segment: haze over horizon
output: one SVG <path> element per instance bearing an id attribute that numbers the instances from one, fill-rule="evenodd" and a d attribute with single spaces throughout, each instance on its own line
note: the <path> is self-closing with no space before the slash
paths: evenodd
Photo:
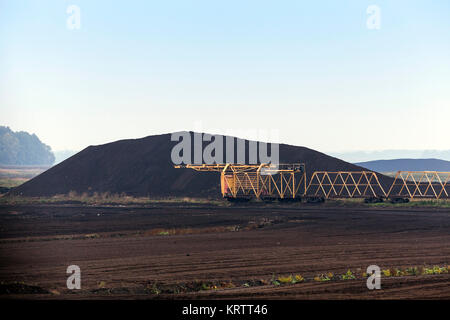
<path id="1" fill-rule="evenodd" d="M 438 159 L 450 161 L 450 149 L 446 150 L 434 150 L 430 149 L 420 150 L 410 150 L 405 149 L 401 150 L 360 150 L 336 152 L 330 151 L 316 150 L 351 163 L 379 160 L 408 159 Z M 68 158 L 82 150 L 82 149 L 77 150 L 71 149 L 57 149 L 51 148 L 55 156 L 54 166 Z M 133 138 L 127 138 L 124 140 L 131 139 L 139 139 L 145 137 L 137 137 Z M 315 147 L 304 146 L 313 149 Z M 109 141 L 105 143 L 110 143 L 115 141 Z M 263 139 L 258 141 L 268 141 Z M 241 135 L 237 135 L 237 137 L 242 137 Z"/>

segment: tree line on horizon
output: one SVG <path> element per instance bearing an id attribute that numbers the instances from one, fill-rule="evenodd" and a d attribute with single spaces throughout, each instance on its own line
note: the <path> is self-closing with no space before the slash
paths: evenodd
<path id="1" fill-rule="evenodd" d="M 12 131 L 9 127 L 4 126 L 0 126 L 0 165 L 52 165 L 55 161 L 55 157 L 51 149 L 51 147 L 41 142 L 39 138 L 34 134 L 30 134 L 27 132 L 22 131 L 16 132 Z"/>

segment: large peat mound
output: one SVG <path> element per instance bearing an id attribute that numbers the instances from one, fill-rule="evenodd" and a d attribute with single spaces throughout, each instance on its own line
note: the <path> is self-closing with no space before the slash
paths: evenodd
<path id="1" fill-rule="evenodd" d="M 175 169 L 171 160 L 172 147 L 179 142 L 171 140 L 171 134 L 164 134 L 137 139 L 123 140 L 96 146 L 90 146 L 66 160 L 53 167 L 27 182 L 11 190 L 11 195 L 34 196 L 50 196 L 58 194 L 66 194 L 72 191 L 79 193 L 108 192 L 115 194 L 125 193 L 134 196 L 169 197 L 174 196 L 196 196 L 201 197 L 208 196 L 215 197 L 219 196 L 220 185 L 219 174 L 215 172 L 199 172 L 189 169 Z M 363 168 L 305 147 L 281 144 L 279 148 L 280 154 L 280 163 L 305 163 L 309 179 L 311 173 L 317 170 L 336 171 L 359 171 Z M 205 147 L 210 142 L 203 142 Z"/>

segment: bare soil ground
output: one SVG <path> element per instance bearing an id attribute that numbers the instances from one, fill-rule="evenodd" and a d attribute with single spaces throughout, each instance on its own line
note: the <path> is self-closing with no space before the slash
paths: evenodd
<path id="1" fill-rule="evenodd" d="M 303 205 L 258 205 L 223 207 L 201 206 L 95 207 L 71 205 L 0 206 L 0 298 L 56 299 L 162 299 L 374 299 L 450 299 L 450 274 L 382 277 L 382 290 L 368 290 L 362 274 L 369 265 L 376 264 L 383 269 L 416 266 L 448 266 L 450 262 L 450 212 L 448 208 L 394 208 L 346 207 Z M 80 266 L 82 290 L 67 290 L 66 285 L 66 267 L 73 264 Z M 357 279 L 320 282 L 312 280 L 317 275 L 331 272 L 336 275 L 344 274 L 348 269 L 352 270 Z M 275 285 L 269 280 L 273 277 L 299 273 L 307 280 L 303 283 Z"/>

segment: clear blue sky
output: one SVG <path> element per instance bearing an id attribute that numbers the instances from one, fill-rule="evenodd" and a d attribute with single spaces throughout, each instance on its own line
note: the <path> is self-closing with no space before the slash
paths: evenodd
<path id="1" fill-rule="evenodd" d="M 70 0 L 44 1 L 0 0 L 0 125 L 35 133 L 55 150 L 84 148 L 89 145 L 174 131 L 195 129 L 199 120 L 204 130 L 222 134 L 228 129 L 279 129 L 279 141 L 306 146 L 326 152 L 336 151 L 394 149 L 450 149 L 450 1 L 363 1 L 132 1 Z M 372 31 L 366 27 L 367 6 L 375 4 L 381 9 L 381 29 Z M 71 30 L 66 27 L 67 8 L 76 4 L 81 10 L 80 29 Z"/>

